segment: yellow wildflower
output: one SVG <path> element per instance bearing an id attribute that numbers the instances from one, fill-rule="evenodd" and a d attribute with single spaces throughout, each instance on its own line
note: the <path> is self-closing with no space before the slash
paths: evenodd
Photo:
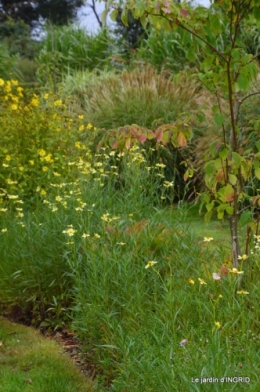
<path id="1" fill-rule="evenodd" d="M 229 270 L 230 273 L 237 274 L 242 274 L 245 272 L 243 271 L 238 271 L 238 269 L 236 268 L 231 269 L 233 270 Z"/>
<path id="2" fill-rule="evenodd" d="M 201 285 L 207 285 L 207 284 L 203 279 L 199 278 L 198 279 Z"/>
<path id="3" fill-rule="evenodd" d="M 243 256 L 239 255 L 238 258 L 240 260 L 245 260 L 249 257 L 245 254 L 241 255 Z"/>
<path id="4" fill-rule="evenodd" d="M 155 261 L 148 261 L 145 267 L 145 269 L 147 269 L 155 265 L 156 264 L 158 263 Z"/>
<path id="5" fill-rule="evenodd" d="M 215 322 L 216 329 L 217 327 L 218 329 L 222 327 L 221 326 L 220 322 Z"/>
<path id="6" fill-rule="evenodd" d="M 237 290 L 237 294 L 242 295 L 248 295 L 249 293 L 249 292 L 242 290 L 238 291 Z"/>
<path id="7" fill-rule="evenodd" d="M 189 278 L 188 282 L 193 285 L 195 284 L 194 280 L 190 278 Z"/>
<path id="8" fill-rule="evenodd" d="M 203 239 L 204 242 L 209 242 L 213 240 L 215 238 L 211 237 L 204 237 L 204 241 Z"/>

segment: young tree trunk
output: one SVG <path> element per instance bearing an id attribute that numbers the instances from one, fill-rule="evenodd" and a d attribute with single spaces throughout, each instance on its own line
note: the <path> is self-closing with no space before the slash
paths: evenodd
<path id="1" fill-rule="evenodd" d="M 236 268 L 238 267 L 238 256 L 241 255 L 239 243 L 238 234 L 238 225 L 239 217 L 238 213 L 237 208 L 234 208 L 234 212 L 232 216 L 229 219 L 230 226 L 231 242 L 232 259 L 233 263 L 233 267 Z M 237 205 L 237 195 L 235 195 L 236 200 L 234 200 L 234 206 Z"/>

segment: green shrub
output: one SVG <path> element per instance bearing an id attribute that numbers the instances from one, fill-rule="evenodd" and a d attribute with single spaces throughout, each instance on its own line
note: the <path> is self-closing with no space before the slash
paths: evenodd
<path id="1" fill-rule="evenodd" d="M 67 75 L 76 70 L 85 70 L 102 69 L 110 65 L 111 45 L 113 41 L 108 32 L 104 29 L 94 35 L 89 34 L 82 28 L 69 25 L 61 27 L 54 27 L 50 26 L 47 30 L 47 33 L 44 45 L 36 60 L 39 66 L 38 73 L 39 79 L 43 85 L 48 84 L 51 88 L 56 87 L 58 82 L 60 82 L 64 74 Z"/>

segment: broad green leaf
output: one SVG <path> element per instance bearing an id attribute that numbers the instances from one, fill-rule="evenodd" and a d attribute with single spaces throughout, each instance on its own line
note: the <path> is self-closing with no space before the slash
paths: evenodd
<path id="1" fill-rule="evenodd" d="M 224 148 L 223 150 L 219 152 L 219 155 L 221 159 L 226 159 L 228 157 L 229 151 L 227 148 Z"/>
<path id="2" fill-rule="evenodd" d="M 237 82 L 240 89 L 240 90 L 245 91 L 247 91 L 250 85 L 250 81 L 248 77 L 246 75 L 242 74 L 241 73 L 238 77 Z"/>
<path id="3" fill-rule="evenodd" d="M 228 215 L 233 215 L 234 212 L 234 208 L 231 206 L 227 206 L 226 209 L 226 213 L 227 211 Z"/>
<path id="4" fill-rule="evenodd" d="M 256 141 L 258 142 L 255 142 L 256 148 L 257 146 L 258 151 L 260 151 L 260 141 Z"/>
<path id="5" fill-rule="evenodd" d="M 229 182 L 233 185 L 235 185 L 237 182 L 237 177 L 233 174 L 229 174 Z"/>
<path id="6" fill-rule="evenodd" d="M 217 113 L 216 115 L 215 113 L 214 120 L 217 126 L 221 127 L 223 125 L 224 119 L 224 114 L 222 113 Z"/>
<path id="7" fill-rule="evenodd" d="M 110 17 L 112 21 L 116 21 L 118 14 L 118 9 L 114 9 L 110 14 Z"/>
<path id="8" fill-rule="evenodd" d="M 242 227 L 246 225 L 247 225 L 252 222 L 252 212 L 250 210 L 246 210 L 244 211 L 243 211 L 240 217 L 239 222 L 239 226 Z"/>
<path id="9" fill-rule="evenodd" d="M 235 164 L 235 168 L 239 168 L 241 164 L 242 159 L 241 158 L 241 157 L 238 153 L 234 152 L 232 152 L 232 157 Z"/>
<path id="10" fill-rule="evenodd" d="M 107 15 L 109 11 L 109 8 L 106 8 L 102 13 L 101 19 L 102 25 L 103 26 L 107 25 L 106 24 L 106 21 Z"/>
<path id="11" fill-rule="evenodd" d="M 207 211 L 211 211 L 213 209 L 214 205 L 214 201 L 213 201 L 210 203 L 206 204 L 206 207 Z"/>
<path id="12" fill-rule="evenodd" d="M 255 176 L 258 178 L 256 179 L 260 179 L 260 167 L 256 167 L 258 168 L 255 168 Z"/>
<path id="13" fill-rule="evenodd" d="M 221 219 L 219 220 L 223 219 L 224 215 L 224 211 L 219 211 L 217 214 L 218 219 Z"/>

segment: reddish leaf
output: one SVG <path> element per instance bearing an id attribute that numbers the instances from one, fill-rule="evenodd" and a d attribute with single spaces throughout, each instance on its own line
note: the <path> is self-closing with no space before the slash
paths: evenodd
<path id="1" fill-rule="evenodd" d="M 156 136 L 156 139 L 159 144 L 162 140 L 164 131 L 163 130 L 162 128 Z"/>
<path id="2" fill-rule="evenodd" d="M 180 9 L 180 14 L 185 17 L 188 17 L 189 14 L 188 13 L 185 9 Z"/>
<path id="3" fill-rule="evenodd" d="M 115 140 L 112 146 L 113 149 L 117 149 L 118 145 L 118 141 L 116 140 Z"/>
<path id="4" fill-rule="evenodd" d="M 179 132 L 177 137 L 178 143 L 179 146 L 182 147 L 186 146 L 187 142 L 186 138 L 183 134 L 182 132 Z"/>
<path id="5" fill-rule="evenodd" d="M 143 135 L 140 135 L 139 140 L 141 143 L 141 144 L 145 144 L 143 143 L 145 142 L 147 138 L 145 134 L 141 134 Z"/>
<path id="6" fill-rule="evenodd" d="M 126 141 L 125 146 L 127 150 L 129 150 L 131 146 L 131 138 L 128 138 Z"/>
<path id="7" fill-rule="evenodd" d="M 217 182 L 220 183 L 221 183 L 222 179 L 224 174 L 222 170 L 218 172 L 217 177 Z"/>

